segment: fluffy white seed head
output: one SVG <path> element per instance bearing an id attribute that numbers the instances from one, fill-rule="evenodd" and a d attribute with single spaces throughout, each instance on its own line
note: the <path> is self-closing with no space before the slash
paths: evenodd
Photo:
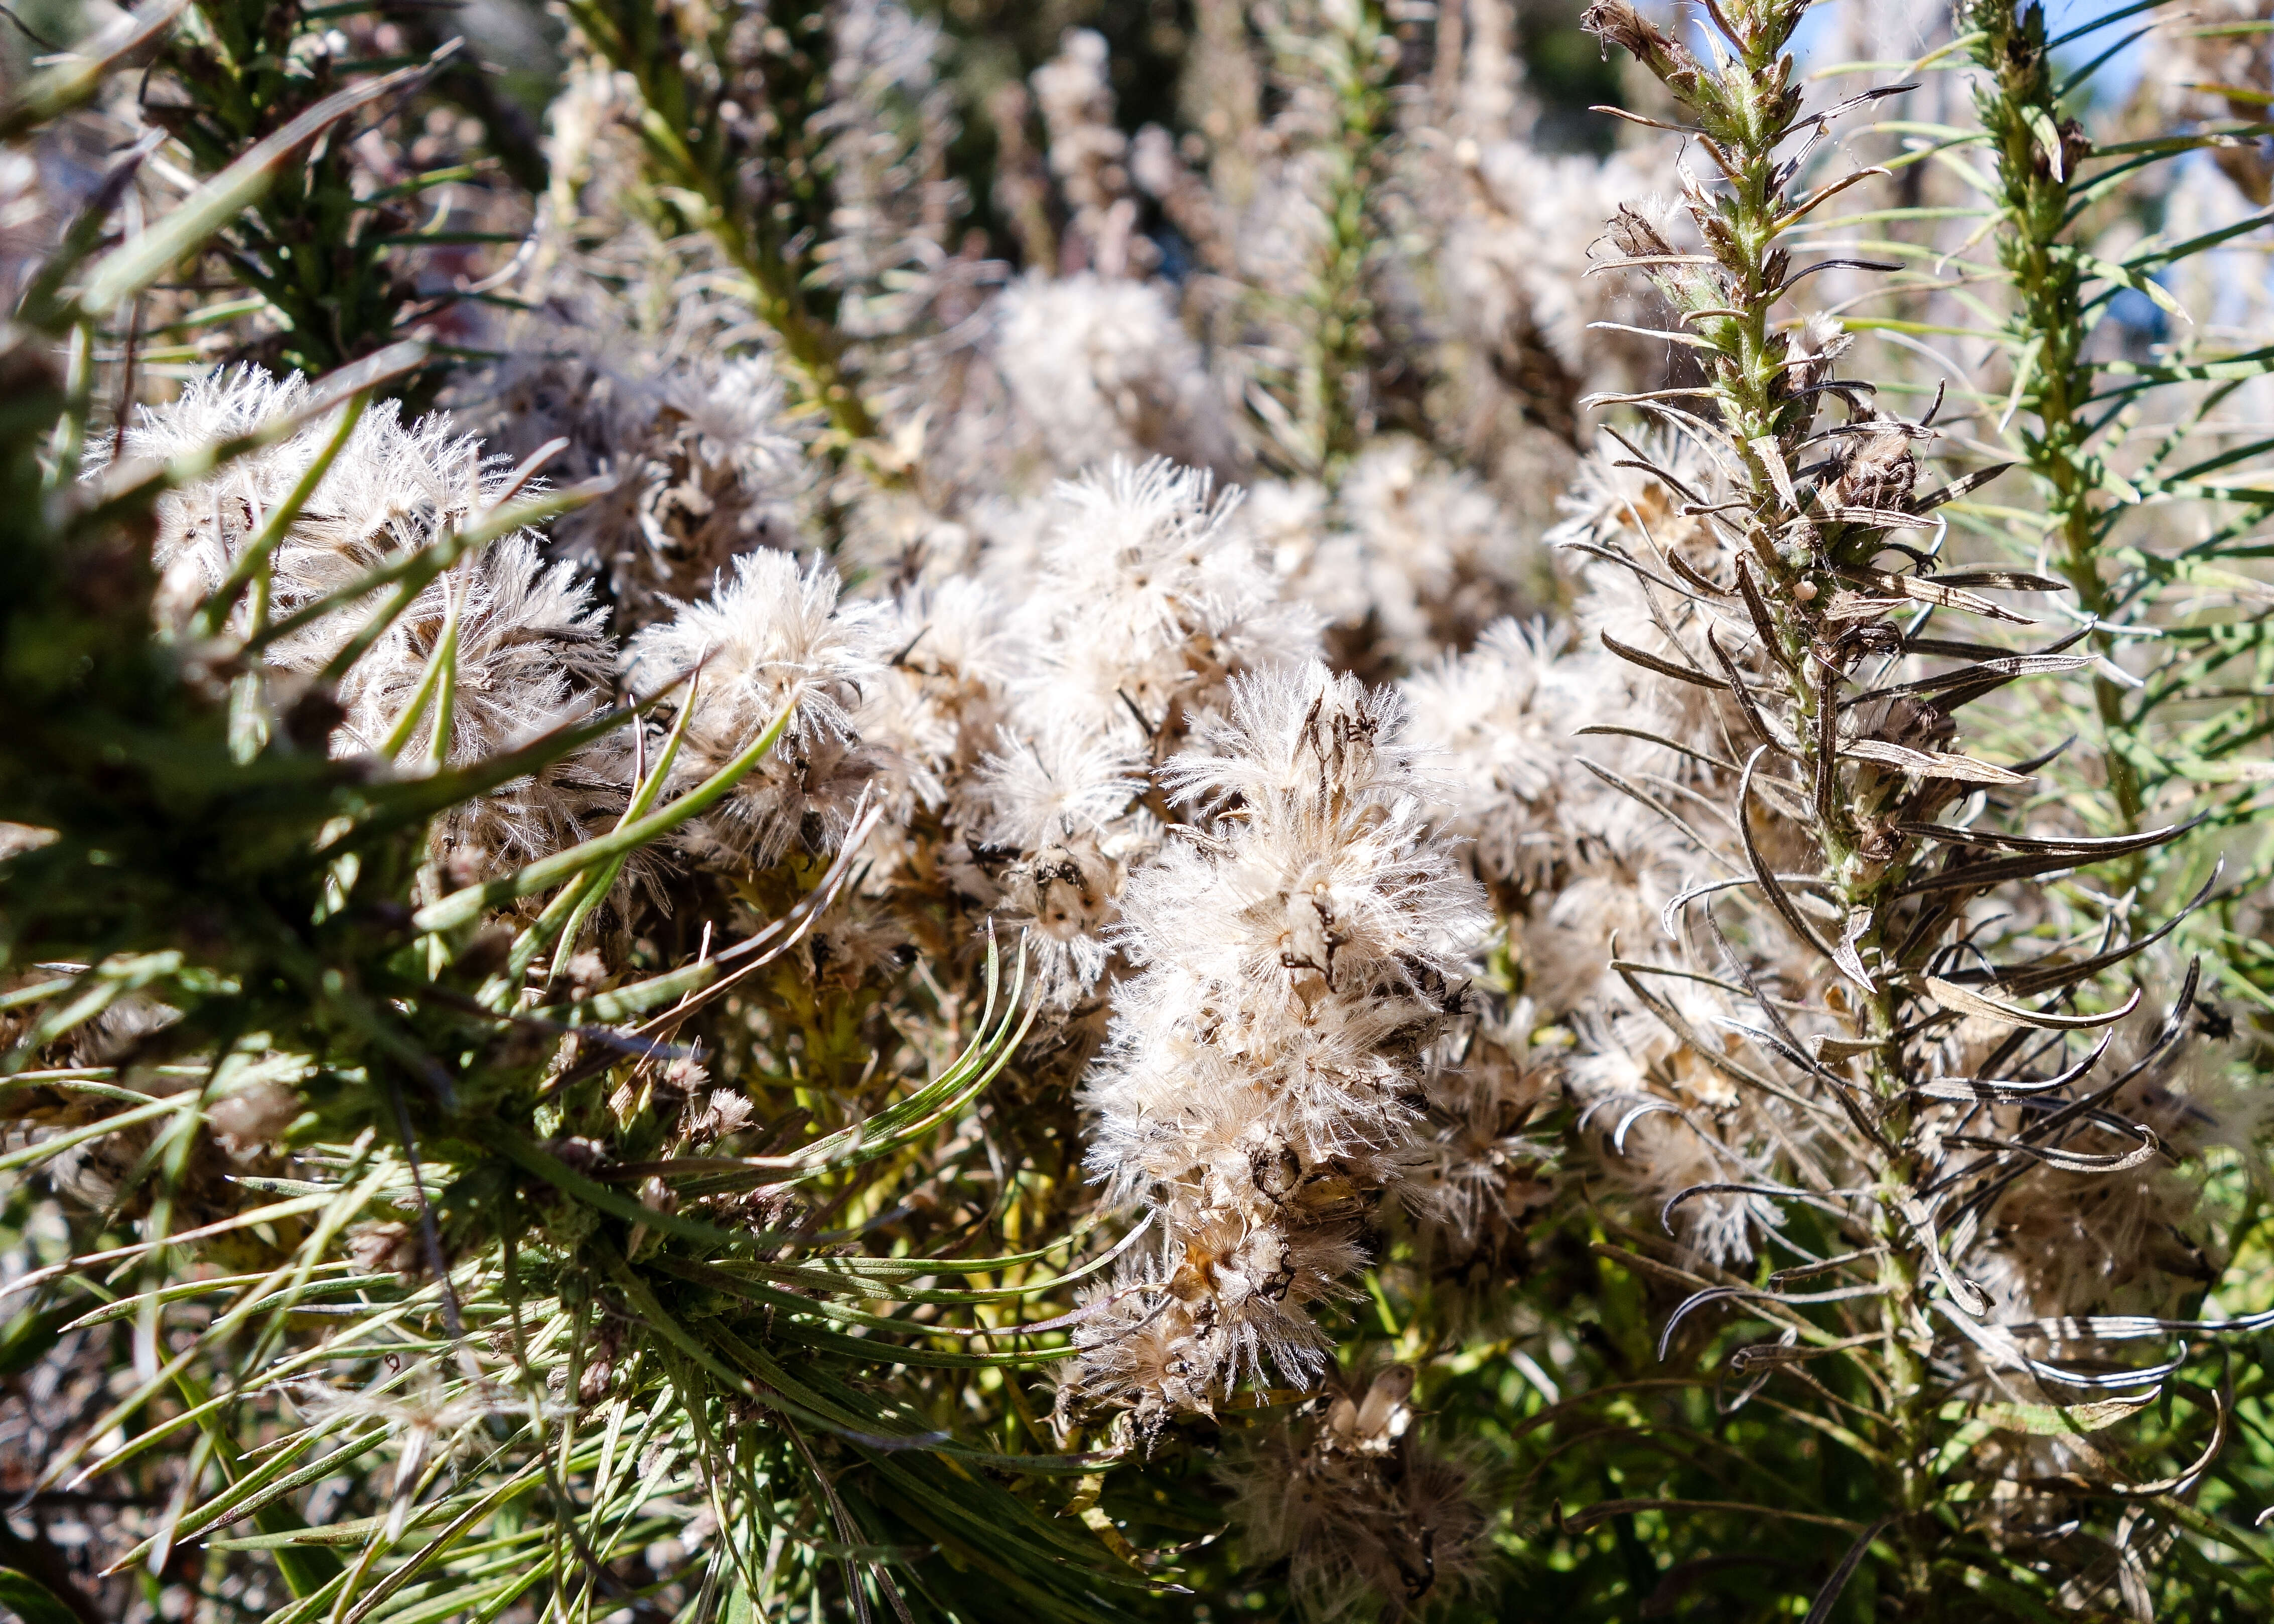
<path id="1" fill-rule="evenodd" d="M 566 562 L 546 565 L 532 536 L 506 537 L 428 589 L 350 671 L 338 689 L 345 715 L 334 745 L 342 753 L 382 752 L 399 733 L 432 663 L 449 651 L 448 735 L 434 737 L 440 706 L 430 696 L 395 747 L 395 771 L 425 763 L 460 766 L 501 755 L 598 713 L 607 697 L 615 650 L 588 590 Z M 478 871 L 489 871 L 561 850 L 595 833 L 623 808 L 628 763 L 621 740 L 611 735 L 444 816 L 437 831 L 447 847 Z"/>
<path id="2" fill-rule="evenodd" d="M 1147 742 L 1166 729 L 1173 738 L 1201 710 L 1221 702 L 1231 675 L 1299 660 L 1314 647 L 1314 623 L 1304 610 L 1281 602 L 1276 585 L 1246 540 L 1229 523 L 1237 498 L 1215 496 L 1209 475 L 1156 460 L 1139 467 L 1122 462 L 1058 487 L 1054 512 L 1017 628 L 1030 640 L 1030 664 L 1019 686 L 1022 702 L 1082 726 Z"/>
<path id="3" fill-rule="evenodd" d="M 681 695 L 671 705 L 693 704 L 669 789 L 682 793 L 727 767 L 787 714 L 779 741 L 713 809 L 689 825 L 688 849 L 720 860 L 769 864 L 794 839 L 818 852 L 834 844 L 881 758 L 863 744 L 852 722 L 891 650 L 881 646 L 879 612 L 870 603 L 839 604 L 839 577 L 823 562 L 802 570 L 790 555 L 769 552 L 739 557 L 709 598 L 684 606 L 669 620 L 642 631 L 624 650 L 625 681 L 635 694 L 646 694 L 698 669 L 691 702 Z"/>
<path id="4" fill-rule="evenodd" d="M 270 604 L 277 619 L 354 580 L 392 554 L 430 544 L 497 496 L 507 465 L 438 413 L 404 425 L 396 402 L 380 401 L 365 413 L 275 553 Z M 200 482 L 167 492 L 159 500 L 153 559 L 162 575 L 157 610 L 162 621 L 176 627 L 221 582 L 333 438 L 340 418 L 330 413 Z M 250 365 L 192 380 L 170 404 L 140 409 L 123 437 L 126 456 L 164 461 L 253 431 L 300 407 L 310 387 L 297 374 L 280 379 Z M 320 665 L 356 629 L 352 616 L 334 616 L 304 636 L 275 648 L 267 658 L 290 669 Z"/>
<path id="5" fill-rule="evenodd" d="M 1048 465 L 1069 475 L 1112 458 L 1162 455 L 1201 467 L 1228 468 L 1233 451 L 1218 387 L 1205 369 L 1200 351 L 1156 284 L 1083 274 L 1056 280 L 1032 274 L 1006 289 L 997 306 L 994 358 L 1018 411 L 1020 429 L 1037 443 Z"/>
<path id="6" fill-rule="evenodd" d="M 1074 1393 L 1132 1406 L 1148 1426 L 1270 1359 L 1294 1379 L 1316 1373 L 1317 1344 L 1302 1306 L 1334 1294 L 1359 1256 L 1355 1222 L 1412 1151 L 1426 1049 L 1461 1004 L 1455 977 L 1486 923 L 1480 897 L 1446 839 L 1428 828 L 1412 750 L 1399 741 L 1397 698 L 1314 665 L 1233 680 L 1226 713 L 1208 715 L 1162 778 L 1177 799 L 1207 821 L 1185 827 L 1125 885 L 1118 936 L 1136 970 L 1115 987 L 1112 1041 L 1082 1092 L 1096 1120 L 1088 1162 L 1112 1199 L 1144 1203 L 1161 1223 L 1160 1253 L 1149 1274 L 1171 1297 L 1133 1350 L 1115 1342 L 1140 1316 L 1085 1327 Z"/>
<path id="7" fill-rule="evenodd" d="M 1490 1520 L 1475 1470 L 1430 1440 L 1412 1402 L 1414 1372 L 1395 1365 L 1321 1396 L 1300 1420 L 1267 1431 L 1219 1472 L 1235 1492 L 1232 1515 L 1246 1559 L 1253 1564 L 1287 1561 L 1289 1585 L 1299 1615 L 1309 1624 L 1365 1618 L 1396 1621 L 1459 1598 L 1477 1575 Z"/>

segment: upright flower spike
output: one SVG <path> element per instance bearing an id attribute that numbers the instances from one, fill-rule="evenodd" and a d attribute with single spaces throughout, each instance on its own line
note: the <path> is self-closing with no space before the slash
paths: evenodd
<path id="1" fill-rule="evenodd" d="M 1204 820 L 1132 877 L 1123 895 L 1123 945 L 1139 968 L 1116 989 L 1113 1040 L 1083 1094 L 1096 1119 L 1088 1166 L 1115 1199 L 1142 1204 L 1159 1227 L 1153 1257 L 1077 1335 L 1082 1352 L 1068 1395 L 1130 1407 L 1149 1432 L 1179 1410 L 1205 1410 L 1245 1373 L 1260 1379 L 1267 1358 L 1290 1379 L 1308 1383 L 1322 1371 L 1327 1343 L 1306 1308 L 1338 1293 L 1364 1257 L 1358 1229 L 1374 1199 L 1416 1154 L 1426 1051 L 1460 1009 L 1459 966 L 1487 923 L 1478 888 L 1458 868 L 1451 841 L 1430 831 L 1412 751 L 1397 743 L 1398 700 L 1316 665 L 1233 682 L 1230 715 L 1205 719 L 1167 776 L 1177 799 Z"/>
<path id="2" fill-rule="evenodd" d="M 1140 247 L 1139 270 L 1159 252 L 1148 239 L 1134 233 L 1138 212 L 1131 193 L 1127 135 L 1117 126 L 1106 39 L 1093 29 L 1072 28 L 1063 35 L 1058 54 L 1030 75 L 1035 102 L 1046 128 L 1048 164 L 1072 213 L 1066 245 L 1108 277 L 1120 279 L 1131 267 L 1132 246 Z"/>
<path id="3" fill-rule="evenodd" d="M 2121 618 L 2115 592 L 2102 578 L 2100 561 L 2107 469 L 2094 440 L 2092 403 L 2098 380 L 2082 352 L 2095 322 L 2085 315 L 2084 264 L 2073 237 L 2072 196 L 2082 182 L 2077 169 L 2092 147 L 2077 121 L 2064 117 L 2043 5 L 2004 0 L 1965 0 L 1956 8 L 1960 28 L 1973 41 L 1972 57 L 1985 72 L 1977 83 L 1975 102 L 1994 157 L 2000 222 L 1992 239 L 2020 305 L 2008 323 L 2007 345 L 2022 361 L 2015 388 L 2037 425 L 2021 436 L 2029 470 L 2038 479 L 2051 524 L 2044 538 L 2055 566 L 2078 593 L 2079 607 L 2097 620 Z M 2125 748 L 2123 689 L 2104 673 L 2093 680 L 2107 793 L 2125 829 L 2138 830 L 2144 808 L 2138 771 Z M 2104 656 L 2116 651 L 2117 641 L 2103 629 L 2092 640 Z M 2172 297 L 2142 280 L 2168 305 Z"/>
<path id="4" fill-rule="evenodd" d="M 1940 571 L 1933 530 L 1932 509 L 1979 480 L 1925 491 L 1913 449 L 1933 428 L 1880 413 L 1869 382 L 1839 376 L 1846 337 L 1821 319 L 1787 325 L 1773 314 L 1803 275 L 1784 234 L 1871 170 L 1811 177 L 1807 160 L 1841 109 L 1804 113 L 1787 50 L 1805 0 L 1744 0 L 1706 8 L 1718 36 L 1710 65 L 1622 0 L 1596 0 L 1586 20 L 1664 83 L 1717 177 L 1683 173 L 1682 204 L 1705 252 L 1684 254 L 1631 208 L 1611 222 L 1612 266 L 1646 272 L 1668 299 L 1707 387 L 1635 401 L 1728 472 L 1728 488 L 1700 492 L 1662 453 L 1634 458 L 1674 498 L 1651 505 L 1710 525 L 1728 549 L 1676 550 L 1633 500 L 1606 515 L 1641 544 L 1600 558 L 1631 573 L 1634 615 L 1581 616 L 1609 652 L 1690 699 L 1688 736 L 1657 741 L 1706 775 L 1681 790 L 1683 810 L 1635 777 L 1615 786 L 1685 835 L 1714 876 L 1668 900 L 1663 916 L 1692 961 L 1671 966 L 1630 957 L 1615 970 L 1668 1034 L 1653 1053 L 1615 1030 L 1591 1060 L 1630 1063 L 1629 1081 L 1598 1096 L 1612 1158 L 1636 1147 L 1657 1169 L 1661 1222 L 1709 1263 L 1734 1263 L 1770 1244 L 1804 1261 L 1746 1299 L 1784 1338 L 1740 1357 L 1773 1372 L 1796 1340 L 1846 1353 L 1879 1396 L 1864 1429 L 1888 1520 L 1837 1567 L 1820 1613 L 1862 1563 L 1874 1562 L 1883 1606 L 1925 1618 L 1944 1532 L 1957 1512 L 1933 1463 L 1985 1394 L 2061 1406 L 2097 1387 L 2150 1388 L 2177 1366 L 2127 1368 L 2090 1296 L 2074 1318 L 2017 1320 L 1969 1274 L 2010 1281 L 2016 1187 L 2054 1173 L 2120 1179 L 2162 1148 L 2135 1084 L 2182 1040 L 2198 974 L 2191 968 L 2163 1025 L 2112 1079 L 2092 1076 L 2108 1049 L 2069 1052 L 2130 1012 L 2093 983 L 2158 938 L 2108 936 L 2106 951 L 2017 955 L 2029 933 L 1968 907 L 1999 887 L 2147 848 L 2179 830 L 2102 840 L 1996 829 L 1997 812 L 2029 778 L 1959 748 L 1957 713 L 2015 679 L 2085 665 L 2064 643 L 2014 659 L 1978 643 L 1920 636 L 1927 612 L 2011 626 L 2031 622 L 1985 592 L 2054 592 L 2066 583 L 2006 569 Z M 1907 682 L 1889 680 L 1901 658 L 1961 663 Z M 1724 1289 L 1709 1286 L 1674 1312 L 1673 1328 Z M 2026 1545 L 2035 1534 L 2012 1518 L 1993 1537 Z M 2028 918 L 2026 895 L 2002 915 Z"/>

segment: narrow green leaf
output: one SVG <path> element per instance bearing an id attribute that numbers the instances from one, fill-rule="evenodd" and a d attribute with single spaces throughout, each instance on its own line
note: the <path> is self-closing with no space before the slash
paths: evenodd
<path id="1" fill-rule="evenodd" d="M 187 6 L 188 0 L 155 0 L 115 22 L 113 26 L 67 61 L 41 71 L 0 104 L 0 141 L 11 141 L 90 100 L 109 76 L 169 31 Z"/>
<path id="2" fill-rule="evenodd" d="M 14 1613 L 21 1624 L 83 1624 L 77 1612 L 39 1581 L 18 1569 L 0 1567 L 0 1610 Z"/>
<path id="3" fill-rule="evenodd" d="M 342 90 L 319 102 L 249 150 L 149 229 L 134 237 L 96 265 L 76 301 L 82 320 L 101 321 L 126 299 L 143 290 L 267 193 L 290 163 L 334 124 L 425 79 L 435 64 L 407 68 Z"/>

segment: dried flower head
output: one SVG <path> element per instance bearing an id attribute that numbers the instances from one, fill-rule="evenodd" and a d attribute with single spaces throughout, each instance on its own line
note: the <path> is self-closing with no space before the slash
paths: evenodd
<path id="1" fill-rule="evenodd" d="M 711 595 L 633 637 L 623 654 L 627 686 L 644 695 L 687 677 L 691 685 L 658 725 L 668 726 L 680 705 L 692 705 L 667 792 L 700 785 L 743 756 L 779 721 L 779 741 L 738 779 L 717 808 L 689 823 L 683 843 L 689 852 L 710 861 L 770 865 L 794 839 L 809 851 L 825 851 L 840 837 L 863 786 L 884 762 L 858 735 L 852 720 L 885 656 L 876 605 L 840 602 L 836 572 L 818 561 L 802 570 L 788 554 L 769 552 L 741 556 Z"/>
<path id="2" fill-rule="evenodd" d="M 1137 971 L 1115 988 L 1112 1044 L 1083 1089 L 1096 1120 L 1088 1162 L 1115 1200 L 1141 1200 L 1160 1225 L 1153 1280 L 1168 1297 L 1076 1333 L 1084 1352 L 1072 1390 L 1135 1407 L 1141 1425 L 1156 1427 L 1194 1393 L 1220 1391 L 1269 1358 L 1292 1380 L 1309 1380 L 1320 1368 L 1318 1335 L 1303 1307 L 1334 1292 L 1359 1256 L 1355 1223 L 1404 1156 L 1419 1117 L 1413 1103 L 1424 1050 L 1459 1007 L 1458 969 L 1485 922 L 1473 883 L 1457 871 L 1449 843 L 1427 827 L 1412 752 L 1398 742 L 1397 698 L 1315 665 L 1234 682 L 1229 715 L 1206 719 L 1166 776 L 1177 797 L 1207 821 L 1131 877 L 1123 894 L 1121 937 Z M 1148 1357 L 1144 1368 L 1176 1376 L 1173 1385 L 1130 1370 L 1116 1337 L 1147 1313 L 1147 1344 L 1171 1350 L 1173 1366 Z"/>
<path id="3" fill-rule="evenodd" d="M 1364 1387 L 1336 1388 L 1313 1404 L 1312 1417 L 1269 1436 L 1222 1473 L 1237 1492 L 1233 1515 L 1251 1562 L 1289 1561 L 1289 1586 L 1306 1620 L 1400 1620 L 1461 1598 L 1483 1562 L 1489 1519 L 1473 1470 L 1425 1440 L 1411 1402 L 1415 1372 L 1395 1365 L 1377 1372 Z"/>

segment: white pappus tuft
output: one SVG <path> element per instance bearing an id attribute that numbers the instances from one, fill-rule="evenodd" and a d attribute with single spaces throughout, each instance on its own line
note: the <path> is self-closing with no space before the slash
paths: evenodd
<path id="1" fill-rule="evenodd" d="M 1315 665 L 1234 681 L 1228 716 L 1208 718 L 1165 776 L 1178 800 L 1207 820 L 1173 840 L 1125 887 L 1120 936 L 1137 971 L 1115 989 L 1112 1041 L 1082 1094 L 1096 1121 L 1088 1162 L 1113 1199 L 1141 1202 L 1159 1224 L 1156 1259 L 1111 1307 L 1076 1334 L 1082 1353 L 1069 1393 L 1132 1408 L 1148 1430 L 1271 1363 L 1299 1381 L 1319 1373 L 1323 1345 L 1306 1305 L 1337 1294 L 1362 1256 L 1357 1222 L 1409 1152 L 1424 1050 L 1462 1005 L 1458 968 L 1486 926 L 1480 894 L 1459 868 L 1450 841 L 1429 831 L 1412 753 L 1397 743 L 1398 701 Z"/>
<path id="2" fill-rule="evenodd" d="M 884 647 L 878 606 L 866 603 L 839 604 L 840 582 L 833 569 L 818 561 L 802 570 L 788 554 L 768 552 L 739 557 L 711 596 L 633 637 L 623 656 L 624 678 L 634 693 L 645 695 L 693 673 L 691 691 L 659 707 L 659 727 L 689 703 L 694 707 L 666 793 L 681 794 L 722 771 L 787 714 L 778 743 L 739 779 L 715 808 L 689 823 L 681 844 L 700 858 L 766 866 L 795 840 L 814 853 L 829 849 L 842 834 L 863 786 L 884 762 L 878 752 L 863 746 L 852 720 L 891 650 Z"/>

